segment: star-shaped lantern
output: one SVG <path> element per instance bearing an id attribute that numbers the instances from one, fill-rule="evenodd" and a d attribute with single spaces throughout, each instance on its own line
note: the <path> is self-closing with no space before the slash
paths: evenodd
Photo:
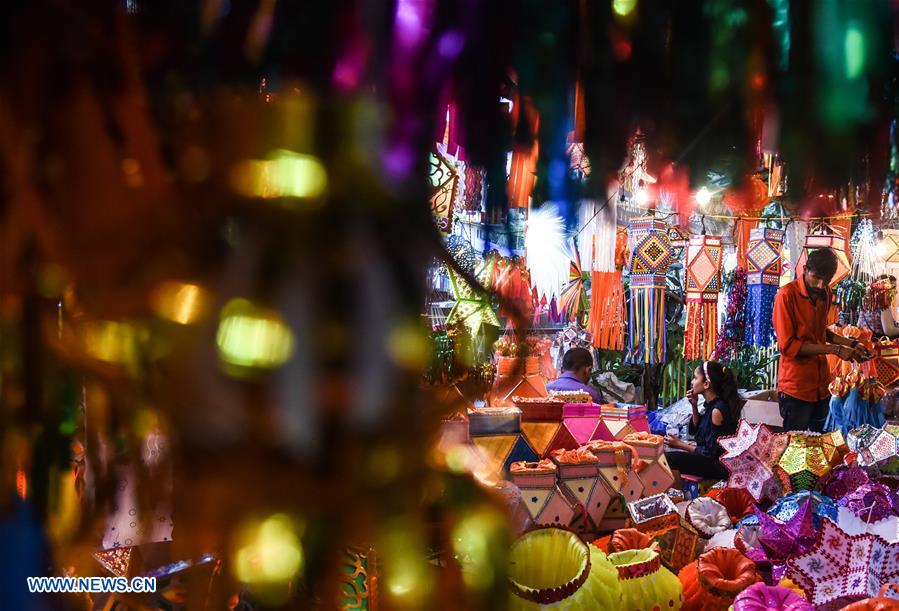
<path id="1" fill-rule="evenodd" d="M 488 294 L 477 290 L 451 268 L 449 268 L 448 273 L 455 302 L 447 317 L 447 325 L 459 322 L 465 325 L 473 337 L 477 336 L 484 324 L 500 327 L 500 321 L 490 302 Z"/>
<path id="2" fill-rule="evenodd" d="M 736 435 L 720 438 L 719 443 L 725 451 L 720 460 L 722 464 L 729 472 L 728 487 L 745 488 L 757 503 L 768 497 L 774 500 L 781 496 L 780 484 L 773 471 L 774 465 L 778 462 L 788 443 L 787 435 L 774 433 L 764 424 L 753 425 L 741 418 Z"/>
<path id="3" fill-rule="evenodd" d="M 762 567 L 769 568 L 776 579 L 780 579 L 786 571 L 785 564 L 789 558 L 805 552 L 815 543 L 818 531 L 815 526 L 814 511 L 811 503 L 807 500 L 789 520 L 780 520 L 765 513 L 756 508 L 755 511 L 758 524 L 754 546 L 746 551 L 746 555 Z"/>
<path id="4" fill-rule="evenodd" d="M 850 450 L 858 454 L 858 464 L 863 467 L 880 466 L 889 467 L 892 459 L 897 456 L 897 437 L 893 432 L 898 432 L 895 426 L 889 425 L 882 429 L 874 427 L 869 424 L 865 424 L 850 431 L 847 437 L 847 443 Z"/>
<path id="5" fill-rule="evenodd" d="M 899 577 L 899 544 L 891 544 L 872 534 L 851 535 L 829 520 L 825 520 L 815 544 L 807 551 L 787 560 L 788 576 L 805 591 L 812 605 L 819 606 L 837 602 L 841 604 L 864 598 L 875 596 L 883 584 L 896 582 Z"/>
<path id="6" fill-rule="evenodd" d="M 842 435 L 837 432 L 822 435 L 813 433 L 792 433 L 789 437 L 789 442 L 774 469 L 784 491 L 788 492 L 814 489 L 819 480 L 829 474 L 834 466 L 840 463 L 842 456 L 839 448 L 843 445 Z"/>

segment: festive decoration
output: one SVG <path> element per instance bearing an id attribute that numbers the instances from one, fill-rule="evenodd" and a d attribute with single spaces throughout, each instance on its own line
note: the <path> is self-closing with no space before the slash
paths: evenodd
<path id="1" fill-rule="evenodd" d="M 656 494 L 627 504 L 627 509 L 634 528 L 651 537 L 663 534 L 677 527 L 679 522 L 677 508 L 666 494 Z"/>
<path id="2" fill-rule="evenodd" d="M 430 201 L 431 212 L 438 229 L 445 234 L 452 234 L 453 212 L 457 194 L 459 176 L 455 161 L 450 157 L 435 149 L 431 154 L 429 160 L 429 177 L 432 190 Z"/>
<path id="3" fill-rule="evenodd" d="M 878 272 L 895 276 L 899 266 L 899 229 L 889 228 L 880 229 L 881 238 L 875 248 L 875 250 L 879 263 Z"/>
<path id="4" fill-rule="evenodd" d="M 563 610 L 615 609 L 621 605 L 621 590 L 615 570 L 605 555 L 598 549 L 583 542 L 573 533 L 563 529 L 550 527 L 537 529 L 526 533 L 512 544 L 509 560 L 509 581 L 512 594 L 509 601 L 509 608 L 518 611 L 532 611 L 552 609 Z"/>
<path id="5" fill-rule="evenodd" d="M 823 226 L 819 226 L 816 230 L 806 236 L 804 247 L 796 267 L 797 277 L 803 273 L 808 254 L 815 249 L 828 248 L 832 250 L 837 257 L 838 265 L 837 270 L 829 286 L 835 287 L 849 276 L 851 268 L 848 249 L 847 238 L 839 232 L 839 228 Z"/>
<path id="6" fill-rule="evenodd" d="M 651 609 L 656 608 L 679 610 L 683 603 L 682 587 L 676 576 L 662 566 L 659 554 L 651 549 L 628 550 L 611 554 L 608 559 L 618 570 L 622 594 L 622 609 Z"/>
<path id="7" fill-rule="evenodd" d="M 750 586 L 761 580 L 753 562 L 734 549 L 717 548 L 704 553 L 695 561 L 689 564 L 679 572 L 678 577 L 683 587 L 684 595 L 684 604 L 682 609 L 696 611 L 724 611 L 730 607 L 737 595 Z"/>
<path id="8" fill-rule="evenodd" d="M 655 495 L 667 491 L 674 483 L 674 478 L 664 453 L 664 439 L 658 435 L 653 435 L 642 431 L 625 435 L 622 441 L 635 448 L 640 460 L 640 477 L 645 486 L 644 494 L 649 495 Z"/>
<path id="9" fill-rule="evenodd" d="M 766 347 L 772 344 L 775 338 L 772 320 L 774 297 L 779 289 L 782 270 L 781 253 L 783 246 L 784 232 L 776 229 L 756 228 L 751 231 L 747 255 L 749 268 L 746 277 L 747 289 L 746 314 L 746 342 L 752 345 Z"/>
<path id="10" fill-rule="evenodd" d="M 859 518 L 869 522 L 878 522 L 892 516 L 899 515 L 899 496 L 885 485 L 875 482 L 867 482 L 838 501 L 839 507 L 845 507 Z"/>
<path id="11" fill-rule="evenodd" d="M 626 229 L 620 228 L 615 235 L 615 254 L 611 271 L 593 271 L 591 285 L 591 296 L 590 315 L 588 325 L 594 339 L 594 346 L 601 349 L 620 350 L 624 349 L 624 339 L 626 323 L 625 304 L 621 275 L 621 270 L 627 262 L 627 249 L 628 235 Z"/>
<path id="12" fill-rule="evenodd" d="M 569 247 L 565 229 L 565 223 L 555 204 L 547 203 L 538 208 L 531 210 L 528 217 L 524 241 L 527 255 L 526 259 L 531 281 L 537 297 L 545 305 L 559 298 L 563 288 L 569 280 L 570 263 L 572 254 Z"/>
<path id="13" fill-rule="evenodd" d="M 771 574 L 775 580 L 781 579 L 786 573 L 786 562 L 791 558 L 808 550 L 815 543 L 818 532 L 814 525 L 814 518 L 811 504 L 807 502 L 800 507 L 798 512 L 789 519 L 779 520 L 756 509 L 758 524 L 754 545 L 750 544 L 744 554 Z M 745 541 L 747 525 L 741 525 L 738 536 Z"/>
<path id="14" fill-rule="evenodd" d="M 709 497 L 698 497 L 687 504 L 684 510 L 684 518 L 699 534 L 703 539 L 709 539 L 716 534 L 725 530 L 730 529 L 733 525 L 726 508 L 715 500 Z"/>
<path id="15" fill-rule="evenodd" d="M 762 583 L 756 583 L 742 592 L 735 598 L 733 606 L 734 611 L 813 611 L 816 609 L 806 599 L 788 588 L 780 586 L 769 586 Z"/>
<path id="16" fill-rule="evenodd" d="M 687 272 L 686 287 L 687 311 L 683 352 L 684 358 L 692 360 L 710 358 L 715 348 L 718 331 L 717 305 L 721 284 L 720 272 L 723 256 L 723 248 L 720 236 L 701 236 L 691 237 L 687 250 L 686 268 Z"/>
<path id="17" fill-rule="evenodd" d="M 868 424 L 876 428 L 883 426 L 885 422 L 884 412 L 880 403 L 884 394 L 883 390 L 874 378 L 868 378 L 857 370 L 844 377 L 837 377 L 828 385 L 832 396 L 828 415 L 825 424 L 825 429 L 834 431 L 838 430 L 844 435 L 848 435 L 850 430 Z"/>
<path id="18" fill-rule="evenodd" d="M 790 558 L 787 563 L 789 577 L 808 594 L 809 601 L 815 605 L 854 600 L 875 595 L 885 583 L 895 582 L 899 577 L 899 545 L 887 543 L 878 537 L 868 534 L 851 536 L 831 521 L 825 520 L 816 542 L 808 551 Z"/>
<path id="19" fill-rule="evenodd" d="M 820 487 L 824 495 L 836 501 L 838 501 L 853 491 L 868 483 L 869 477 L 866 471 L 857 465 L 849 466 L 837 466 L 822 482 Z"/>
<path id="20" fill-rule="evenodd" d="M 712 358 L 719 361 L 736 359 L 745 341 L 747 318 L 746 307 L 748 292 L 746 280 L 747 274 L 743 268 L 738 267 L 733 271 L 727 298 L 726 317 L 718 336 L 714 353 Z"/>
<path id="21" fill-rule="evenodd" d="M 569 280 L 559 297 L 558 304 L 564 320 L 583 324 L 587 313 L 589 304 L 585 281 L 588 276 L 582 272 L 577 250 L 573 252 L 574 260 L 570 262 Z"/>
<path id="22" fill-rule="evenodd" d="M 899 385 L 899 339 L 890 340 L 885 338 L 875 343 L 875 374 L 878 382 L 885 388 L 892 388 Z"/>
<path id="23" fill-rule="evenodd" d="M 469 423 L 469 428 L 471 436 L 516 434 L 520 433 L 521 410 L 515 407 L 498 407 L 476 408 L 472 407 L 467 409 L 467 416 Z"/>
<path id="24" fill-rule="evenodd" d="M 850 278 L 855 281 L 864 283 L 876 278 L 878 266 L 876 248 L 877 250 L 875 231 L 871 219 L 864 218 L 859 221 L 851 240 L 851 248 L 852 256 Z"/>
<path id="25" fill-rule="evenodd" d="M 666 358 L 665 308 L 665 294 L 666 274 L 673 255 L 664 222 L 650 217 L 631 220 L 630 233 L 634 245 L 631 257 L 629 274 L 631 295 L 629 317 L 630 330 L 627 356 L 629 361 L 651 364 L 664 363 Z"/>
<path id="26" fill-rule="evenodd" d="M 888 430 L 875 427 L 870 424 L 865 424 L 850 431 L 847 436 L 847 444 L 849 451 L 856 453 L 858 464 L 863 467 L 872 467 L 889 461 L 897 455 L 897 437 Z"/>
<path id="27" fill-rule="evenodd" d="M 826 476 L 836 464 L 840 463 L 841 457 L 836 445 L 843 443 L 841 437 L 836 443 L 831 434 L 791 433 L 789 437 L 789 442 L 773 470 L 780 481 L 782 489 L 788 492 L 814 489 L 820 479 Z"/>
<path id="28" fill-rule="evenodd" d="M 479 452 L 483 462 L 479 473 L 483 479 L 491 483 L 495 483 L 505 478 L 514 462 L 526 461 L 536 461 L 538 457 L 524 438 L 519 434 L 503 434 L 499 435 L 482 435 L 478 436 L 472 435 L 472 442 Z"/>
<path id="29" fill-rule="evenodd" d="M 375 611 L 378 607 L 378 592 L 377 561 L 375 549 L 351 549 L 347 550 L 342 573 L 340 577 L 342 584 L 340 600 L 338 602 L 338 607 L 340 611 L 358 610 L 363 611 Z"/>
<path id="30" fill-rule="evenodd" d="M 661 556 L 664 563 L 670 570 L 677 572 L 695 559 L 697 555 L 706 546 L 706 541 L 682 516 L 677 527 L 657 537 Z"/>
<path id="31" fill-rule="evenodd" d="M 736 523 L 747 516 L 753 514 L 754 499 L 744 488 L 732 488 L 726 487 L 714 488 L 708 492 L 707 496 L 721 503 L 725 508 L 732 522 Z"/>
<path id="32" fill-rule="evenodd" d="M 464 324 L 471 336 L 478 336 L 484 324 L 500 327 L 500 322 L 490 303 L 488 295 L 480 290 L 473 287 L 462 277 L 457 274 L 453 269 L 448 269 L 453 295 L 455 302 L 447 317 L 447 325 L 459 323 Z"/>
<path id="33" fill-rule="evenodd" d="M 509 478 L 512 483 L 519 487 L 522 500 L 534 524 L 553 525 L 567 527 L 575 515 L 575 510 L 568 498 L 557 485 L 557 467 L 551 460 L 545 459 L 538 462 L 516 462 L 511 464 L 509 470 Z"/>
<path id="34" fill-rule="evenodd" d="M 720 460 L 722 464 L 730 473 L 728 481 L 729 486 L 746 489 L 758 503 L 766 498 L 775 499 L 780 496 L 780 484 L 774 472 L 774 468 L 789 443 L 788 435 L 775 434 L 764 424 L 752 425 L 741 419 L 735 436 L 719 438 L 719 443 L 725 451 Z"/>

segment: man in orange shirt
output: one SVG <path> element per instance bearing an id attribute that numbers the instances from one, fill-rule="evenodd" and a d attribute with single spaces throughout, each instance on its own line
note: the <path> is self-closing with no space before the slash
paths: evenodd
<path id="1" fill-rule="evenodd" d="M 822 432 L 829 405 L 828 386 L 831 380 L 826 355 L 833 354 L 846 361 L 863 361 L 872 357 L 867 348 L 856 340 L 849 340 L 833 333 L 827 328 L 837 320 L 837 310 L 833 303 L 829 286 L 837 268 L 837 258 L 831 249 L 821 248 L 810 253 L 802 275 L 780 289 L 776 296 L 773 311 L 773 322 L 781 355 L 779 368 L 778 385 L 779 407 L 785 431 L 804 430 Z"/>

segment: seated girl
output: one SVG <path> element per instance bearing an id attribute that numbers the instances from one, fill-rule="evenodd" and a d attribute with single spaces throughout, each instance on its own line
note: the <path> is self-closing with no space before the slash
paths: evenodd
<path id="1" fill-rule="evenodd" d="M 707 361 L 695 370 L 691 388 L 686 395 L 692 406 L 692 416 L 689 427 L 690 434 L 694 436 L 695 444 L 689 443 L 670 435 L 666 436 L 666 444 L 674 450 L 664 452 L 672 470 L 706 479 L 723 479 L 727 477 L 727 472 L 718 460 L 724 451 L 717 442 L 720 437 L 735 435 L 742 407 L 742 401 L 739 397 L 733 372 L 716 361 Z M 699 413 L 697 404 L 700 393 L 705 399 L 705 410 L 703 414 Z"/>

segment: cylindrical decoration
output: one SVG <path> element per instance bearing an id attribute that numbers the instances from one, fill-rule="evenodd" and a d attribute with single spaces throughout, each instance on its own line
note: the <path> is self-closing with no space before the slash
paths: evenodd
<path id="1" fill-rule="evenodd" d="M 686 611 L 723 611 L 729 608 L 737 595 L 750 586 L 762 580 L 754 563 L 736 549 L 719 547 L 700 555 L 699 559 L 683 568 L 678 575 L 684 590 L 684 603 L 682 609 Z"/>
<path id="2" fill-rule="evenodd" d="M 721 287 L 721 267 L 723 255 L 722 239 L 718 236 L 703 236 L 690 237 L 687 249 L 687 277 L 686 288 L 687 310 L 683 355 L 687 359 L 709 359 L 714 351 L 718 332 L 717 307 L 718 297 Z"/>
<path id="3" fill-rule="evenodd" d="M 664 222 L 650 216 L 631 220 L 630 231 L 634 246 L 631 255 L 629 272 L 631 297 L 629 312 L 630 332 L 628 346 L 628 361 L 650 364 L 664 363 L 666 359 L 665 302 L 666 275 L 673 258 L 673 253 Z"/>

